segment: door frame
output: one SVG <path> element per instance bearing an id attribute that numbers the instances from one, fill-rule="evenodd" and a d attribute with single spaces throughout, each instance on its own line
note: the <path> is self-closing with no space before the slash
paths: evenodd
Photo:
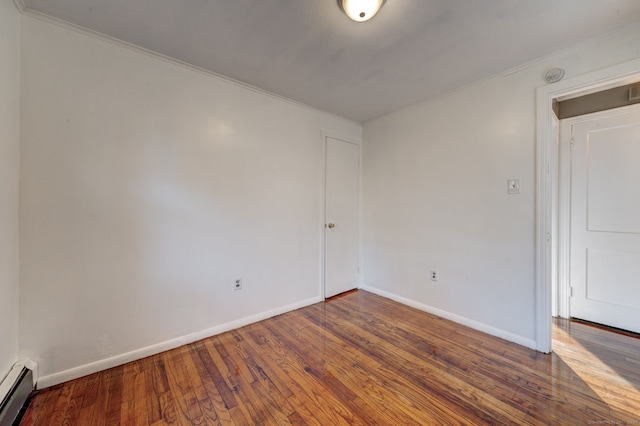
<path id="1" fill-rule="evenodd" d="M 361 272 L 362 259 L 362 161 L 363 152 L 362 145 L 362 139 L 335 132 L 322 130 L 321 147 L 322 157 L 320 175 L 320 220 L 319 227 L 320 253 L 321 253 L 319 265 L 320 278 L 319 283 L 319 291 L 322 299 L 326 298 L 325 284 L 326 280 L 326 231 L 325 227 L 326 221 L 326 186 L 327 144 L 326 142 L 327 138 L 331 138 L 354 144 L 358 146 L 358 159 L 359 163 L 358 178 L 358 261 L 358 271 L 359 269 L 357 288 L 361 287 L 362 283 L 362 270 Z"/>
<path id="2" fill-rule="evenodd" d="M 559 243 L 567 231 L 556 220 L 559 216 L 558 202 L 552 198 L 558 194 L 559 183 L 558 168 L 553 166 L 559 164 L 558 135 L 554 130 L 553 102 L 593 93 L 618 86 L 632 83 L 640 78 L 640 58 L 538 88 L 536 92 L 536 201 L 535 268 L 535 330 L 536 350 L 548 354 L 552 349 L 552 327 L 553 299 L 552 294 L 558 271 L 567 266 L 565 256 L 559 256 L 559 249 L 551 243 L 555 238 Z M 552 266 L 557 262 L 558 268 Z"/>

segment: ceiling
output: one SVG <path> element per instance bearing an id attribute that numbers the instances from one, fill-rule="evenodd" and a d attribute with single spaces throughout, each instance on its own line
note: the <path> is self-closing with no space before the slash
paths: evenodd
<path id="1" fill-rule="evenodd" d="M 366 121 L 501 72 L 640 20 L 640 0 L 388 0 L 377 16 L 365 23 L 352 22 L 339 9 L 336 0 L 23 0 L 26 10 L 43 14 L 102 33 L 302 103 L 361 122 Z"/>

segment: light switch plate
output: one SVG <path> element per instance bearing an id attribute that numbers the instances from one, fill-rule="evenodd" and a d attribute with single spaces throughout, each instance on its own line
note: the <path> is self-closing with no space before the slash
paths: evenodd
<path id="1" fill-rule="evenodd" d="M 507 184 L 508 182 L 508 194 L 519 194 L 520 192 L 520 186 L 519 179 L 508 179 Z"/>

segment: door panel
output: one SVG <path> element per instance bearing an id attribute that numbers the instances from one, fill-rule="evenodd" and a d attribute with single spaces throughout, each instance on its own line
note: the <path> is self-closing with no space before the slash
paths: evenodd
<path id="1" fill-rule="evenodd" d="M 640 198 L 637 191 L 640 180 L 640 165 L 637 160 L 640 152 L 640 123 L 617 128 L 594 129 L 588 132 L 587 146 L 588 150 L 587 183 L 588 210 L 587 214 L 588 222 L 588 229 L 592 231 L 640 233 Z"/>
<path id="2" fill-rule="evenodd" d="M 584 120 L 573 124 L 571 129 L 573 142 L 571 182 L 571 283 L 573 290 L 571 301 L 571 316 L 640 333 L 640 108 L 630 108 L 625 110 L 595 114 Z"/>
<path id="3" fill-rule="evenodd" d="M 637 294 L 638 280 L 640 276 L 640 253 L 630 253 L 587 249 L 587 272 L 586 295 L 589 300 L 622 306 L 640 310 L 640 299 Z"/>
<path id="4" fill-rule="evenodd" d="M 359 163 L 359 145 L 333 138 L 327 137 L 325 141 L 326 145 L 325 218 L 325 297 L 329 297 L 358 287 L 359 279 L 358 265 L 359 261 Z"/>

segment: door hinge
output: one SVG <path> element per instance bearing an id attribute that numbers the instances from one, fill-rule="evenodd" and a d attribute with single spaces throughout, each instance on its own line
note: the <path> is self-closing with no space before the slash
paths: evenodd
<path id="1" fill-rule="evenodd" d="M 569 297 L 574 297 L 574 287 L 570 286 L 569 289 Z"/>
<path id="2" fill-rule="evenodd" d="M 575 142 L 574 138 L 571 138 L 570 143 L 570 151 L 573 151 L 575 146 Z"/>

